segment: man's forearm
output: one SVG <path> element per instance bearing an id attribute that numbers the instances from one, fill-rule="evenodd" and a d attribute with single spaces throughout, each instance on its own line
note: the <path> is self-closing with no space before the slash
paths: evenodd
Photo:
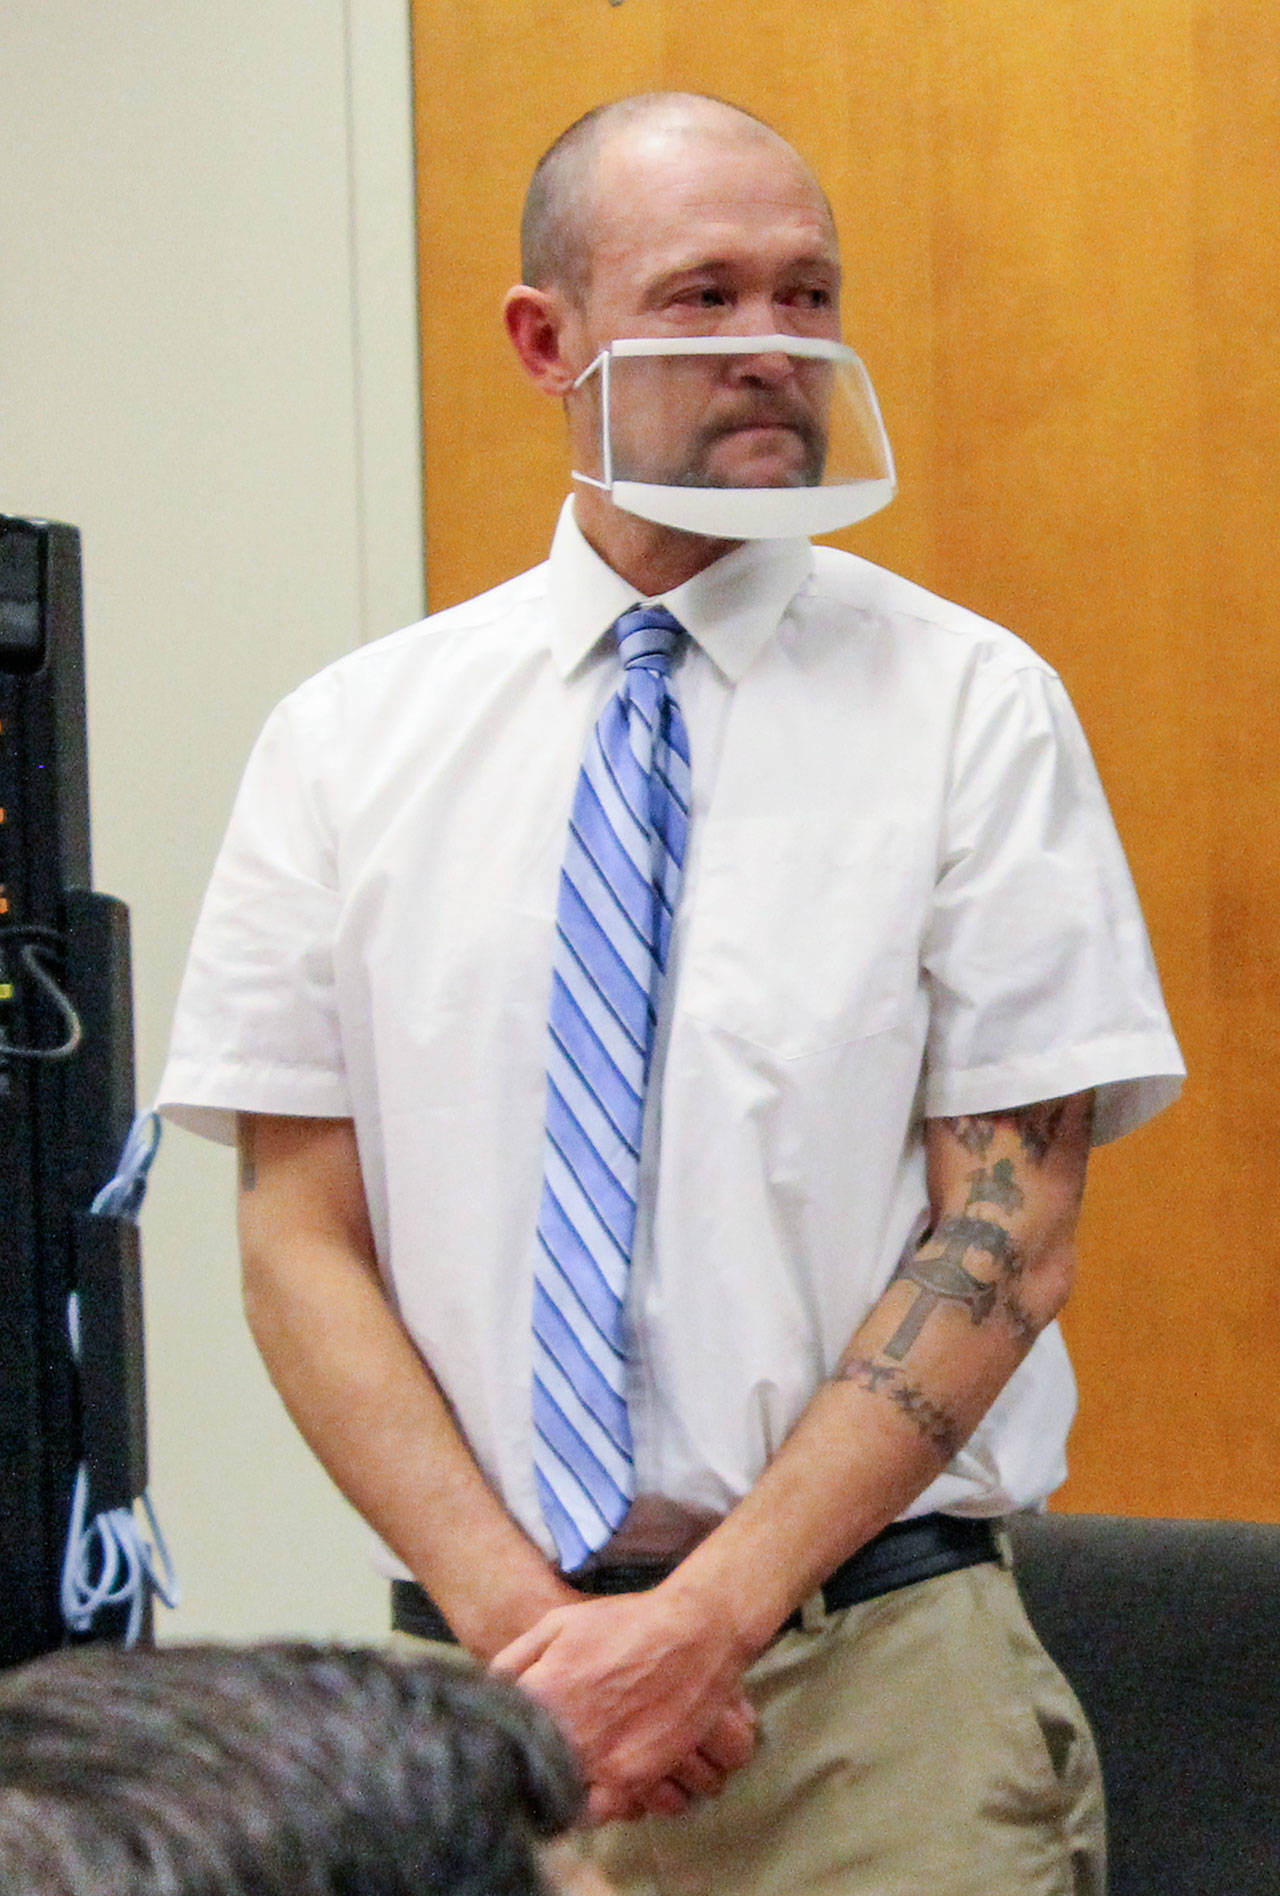
<path id="1" fill-rule="evenodd" d="M 1080 1095 L 1011 1112 L 930 1123 L 928 1131 L 933 1229 L 892 1281 L 848 1346 L 834 1377 L 819 1389 L 787 1441 L 751 1492 L 666 1583 L 706 1609 L 712 1598 L 730 1615 L 748 1652 L 762 1647 L 779 1624 L 836 1566 L 908 1507 L 968 1439 L 1039 1333 L 1064 1303 L 1074 1267 L 1073 1240 L 1091 1132 L 1091 1095 Z"/>
<path id="2" fill-rule="evenodd" d="M 301 1433 L 346 1496 L 427 1587 L 465 1645 L 486 1660 L 552 1607 L 578 1598 L 508 1514 L 485 1481 L 438 1386 L 387 1301 L 373 1262 L 353 1137 L 346 1122 L 255 1119 L 242 1122 L 240 1215 L 247 1315 L 268 1370 Z"/>

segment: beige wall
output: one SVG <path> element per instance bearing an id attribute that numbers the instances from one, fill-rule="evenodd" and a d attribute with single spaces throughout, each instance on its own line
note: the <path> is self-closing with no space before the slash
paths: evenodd
<path id="1" fill-rule="evenodd" d="M 95 879 L 133 911 L 140 1098 L 156 1086 L 188 934 L 246 750 L 267 708 L 294 683 L 357 641 L 420 615 L 422 570 L 407 9 L 393 0 L 220 0 L 205 8 L 146 1 L 7 0 L 0 13 L 6 156 L 0 213 L 0 511 L 56 517 L 79 525 L 84 539 Z M 366 1566 L 364 1532 L 296 1439 L 255 1360 L 240 1318 L 234 1268 L 229 1155 L 169 1130 L 144 1219 L 153 1495 L 182 1571 L 184 1605 L 160 1620 L 162 1637 L 304 1633 L 376 1634 L 385 1624 L 385 1594 Z"/>

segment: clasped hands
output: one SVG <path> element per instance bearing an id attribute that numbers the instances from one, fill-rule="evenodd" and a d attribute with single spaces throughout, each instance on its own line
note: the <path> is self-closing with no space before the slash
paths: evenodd
<path id="1" fill-rule="evenodd" d="M 645 1814 L 679 1815 L 694 1797 L 717 1795 L 729 1775 L 749 1759 L 755 1747 L 755 1715 L 740 1686 L 751 1653 L 743 1649 L 727 1619 L 665 1590 L 665 1584 L 648 1592 L 587 1599 L 555 1607 L 493 1658 L 491 1670 L 520 1684 L 555 1717 L 575 1749 L 589 1785 L 588 1820 L 595 1823 Z"/>

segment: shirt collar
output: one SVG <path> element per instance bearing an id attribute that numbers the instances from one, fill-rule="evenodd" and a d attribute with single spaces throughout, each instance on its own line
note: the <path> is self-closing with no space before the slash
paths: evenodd
<path id="1" fill-rule="evenodd" d="M 658 597 L 731 682 L 736 683 L 778 627 L 788 605 L 812 570 L 812 547 L 804 538 L 747 541 L 683 584 Z M 549 637 L 553 657 L 562 676 L 570 674 L 624 610 L 640 602 L 640 594 L 595 552 L 576 525 L 571 497 L 564 504 L 549 555 L 548 580 L 551 620 Z"/>

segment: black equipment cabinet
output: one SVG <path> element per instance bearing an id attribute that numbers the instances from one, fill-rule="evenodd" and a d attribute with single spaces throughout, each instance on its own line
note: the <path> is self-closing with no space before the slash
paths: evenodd
<path id="1" fill-rule="evenodd" d="M 59 1584 L 76 1466 L 101 1439 L 114 1444 L 106 1467 L 98 1454 L 93 1507 L 127 1505 L 146 1485 L 136 1233 L 114 1221 L 85 1219 L 91 1200 L 113 1171 L 134 1114 L 134 1084 L 127 910 L 121 902 L 92 890 L 91 879 L 79 534 L 67 525 L 0 516 L 0 1665 L 19 1662 L 67 1642 L 59 1606 Z M 73 1288 L 105 1315 L 81 1377 L 70 1354 L 67 1308 Z M 96 1632 L 112 1637 L 122 1618 L 107 1612 Z"/>

